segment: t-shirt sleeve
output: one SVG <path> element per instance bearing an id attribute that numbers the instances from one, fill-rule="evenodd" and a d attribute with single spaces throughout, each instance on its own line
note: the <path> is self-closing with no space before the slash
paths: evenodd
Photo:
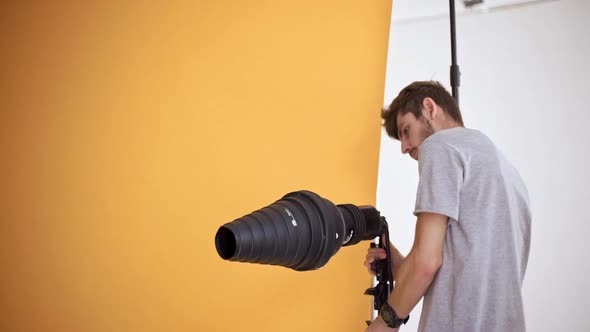
<path id="1" fill-rule="evenodd" d="M 450 146 L 446 144 L 434 141 L 427 141 L 420 146 L 419 169 L 420 176 L 418 187 L 414 214 L 417 215 L 422 212 L 427 212 L 445 215 L 457 221 L 460 201 L 460 193 L 463 181 L 463 173 L 464 167 L 458 152 Z"/>

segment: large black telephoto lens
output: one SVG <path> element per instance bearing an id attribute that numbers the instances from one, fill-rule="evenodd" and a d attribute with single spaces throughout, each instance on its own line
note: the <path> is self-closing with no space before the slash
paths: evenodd
<path id="1" fill-rule="evenodd" d="M 215 237 L 216 249 L 221 258 L 226 260 L 265 264 L 279 265 L 299 271 L 315 270 L 325 265 L 328 261 L 341 247 L 356 244 L 362 240 L 370 240 L 382 234 L 384 226 L 379 213 L 373 206 L 357 206 L 350 204 L 336 205 L 314 193 L 309 191 L 297 191 L 288 194 L 270 205 L 226 224 L 219 228 Z"/>

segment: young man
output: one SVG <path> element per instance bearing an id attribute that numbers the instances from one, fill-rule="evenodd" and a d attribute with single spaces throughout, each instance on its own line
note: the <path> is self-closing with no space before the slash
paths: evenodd
<path id="1" fill-rule="evenodd" d="M 458 332 L 465 331 L 526 331 L 521 289 L 527 264 L 530 246 L 531 220 L 527 190 L 519 174 L 492 142 L 481 132 L 464 127 L 460 111 L 454 99 L 439 82 L 413 82 L 402 90 L 389 107 L 381 113 L 388 136 L 401 141 L 401 151 L 418 161 L 420 175 L 414 213 L 417 217 L 414 244 L 406 258 L 393 245 L 391 258 L 395 279 L 395 287 L 386 304 L 379 311 L 379 316 L 366 331 L 396 331 L 423 296 L 424 299 L 418 331 Z M 368 268 L 374 260 L 386 258 L 383 249 L 369 249 L 365 263 Z"/>

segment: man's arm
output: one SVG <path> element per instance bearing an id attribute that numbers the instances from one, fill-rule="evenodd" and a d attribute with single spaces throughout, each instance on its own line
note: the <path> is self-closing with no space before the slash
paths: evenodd
<path id="1" fill-rule="evenodd" d="M 448 220 L 448 216 L 432 213 L 420 213 L 417 220 L 416 225 L 415 237 L 412 249 L 408 255 L 403 261 L 397 271 L 395 286 L 387 302 L 392 306 L 399 318 L 407 317 L 411 311 L 424 295 L 434 278 L 442 263 L 444 241 L 446 234 Z"/>
<path id="2" fill-rule="evenodd" d="M 410 253 L 405 258 L 396 250 L 392 252 L 393 260 L 402 261 L 399 265 L 394 264 L 395 276 L 395 286 L 388 300 L 399 318 L 407 317 L 411 311 L 424 295 L 430 285 L 442 263 L 444 240 L 446 235 L 448 216 L 432 213 L 420 213 L 417 220 L 414 243 Z M 369 332 L 382 332 L 398 331 L 387 326 L 379 316 L 365 331 Z M 368 255 L 367 259 L 375 257 L 384 258 L 380 253 L 376 255 Z"/>
<path id="3" fill-rule="evenodd" d="M 392 257 L 392 270 L 394 281 L 396 280 L 399 270 L 405 258 L 397 249 L 397 248 L 390 243 L 390 250 Z"/>

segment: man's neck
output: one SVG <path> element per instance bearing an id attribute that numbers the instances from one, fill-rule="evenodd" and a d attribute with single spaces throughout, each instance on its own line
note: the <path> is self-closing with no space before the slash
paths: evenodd
<path id="1" fill-rule="evenodd" d="M 434 130 L 434 132 L 442 131 L 443 130 L 455 128 L 460 127 L 464 127 L 456 122 L 447 122 L 439 125 L 438 128 L 433 128 Z"/>

